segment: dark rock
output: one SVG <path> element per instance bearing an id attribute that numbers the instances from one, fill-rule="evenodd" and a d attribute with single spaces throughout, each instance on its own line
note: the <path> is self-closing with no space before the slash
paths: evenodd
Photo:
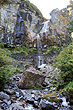
<path id="1" fill-rule="evenodd" d="M 39 102 L 38 101 L 34 101 L 34 102 L 33 106 L 36 108 L 39 108 Z"/>
<path id="2" fill-rule="evenodd" d="M 5 100 L 3 99 L 9 100 L 10 98 L 10 96 L 3 92 L 0 92 L 0 100 Z"/>
<path id="3" fill-rule="evenodd" d="M 53 107 L 53 103 L 49 102 L 44 99 L 41 99 L 40 104 L 41 109 L 44 110 L 55 110 L 54 105 Z"/>
<path id="4" fill-rule="evenodd" d="M 9 110 L 25 110 L 23 107 L 18 105 L 18 103 L 14 103 L 10 105 L 12 106 L 9 107 Z"/>
<path id="5" fill-rule="evenodd" d="M 28 96 L 26 99 L 26 102 L 32 104 L 34 104 L 34 99 L 32 97 Z"/>
<path id="6" fill-rule="evenodd" d="M 11 95 L 15 94 L 15 91 L 11 89 L 4 89 L 4 90 L 7 94 Z"/>
<path id="7" fill-rule="evenodd" d="M 24 89 L 27 88 L 25 89 L 37 87 L 42 87 L 44 80 L 45 82 L 45 78 L 46 76 L 39 71 L 32 67 L 31 67 L 25 71 L 22 76 L 18 83 L 19 88 L 22 88 Z"/>

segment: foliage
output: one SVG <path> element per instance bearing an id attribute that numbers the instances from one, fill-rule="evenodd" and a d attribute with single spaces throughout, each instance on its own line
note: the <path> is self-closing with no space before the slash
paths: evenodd
<path id="1" fill-rule="evenodd" d="M 72 83 L 73 79 L 73 44 L 72 42 L 69 46 L 68 44 L 68 47 L 65 47 L 60 53 L 57 58 L 57 62 L 56 65 L 60 68 L 61 72 L 59 74 L 59 81 L 58 79 L 59 83 L 57 84 L 59 84 L 57 88 L 57 89 L 61 89 L 65 91 L 65 90 L 69 89 L 68 90 L 66 93 L 69 95 L 70 94 L 71 96 L 70 92 L 72 92 L 73 94 L 73 90 L 71 86 L 68 85 L 72 84 L 73 87 L 73 81 Z"/>
<path id="2" fill-rule="evenodd" d="M 2 42 L 0 42 L 0 48 L 4 48 L 4 43 Z"/>
<path id="3" fill-rule="evenodd" d="M 70 23 L 70 25 L 68 29 L 72 32 L 73 32 L 73 19 Z"/>
<path id="4" fill-rule="evenodd" d="M 28 5 L 28 7 L 31 11 L 35 10 L 36 12 L 37 14 L 38 12 L 38 16 L 39 14 L 42 18 L 43 16 L 41 12 L 37 7 L 38 6 L 35 6 L 32 2 L 31 4 L 29 0 L 20 0 L 24 2 Z"/>
<path id="5" fill-rule="evenodd" d="M 45 51 L 47 52 L 42 53 L 45 55 L 46 53 L 46 55 L 50 53 L 54 54 L 58 54 L 60 51 L 62 47 L 60 47 L 55 45 L 53 46 L 52 46 Z"/>
<path id="6" fill-rule="evenodd" d="M 8 56 L 10 52 L 9 50 L 0 48 L 0 89 L 2 89 L 5 85 L 6 82 L 9 77 L 13 75 L 13 74 L 16 70 L 16 69 L 12 64 L 12 62 L 15 62 L 15 60 Z M 1 45 L 1 47 L 2 47 L 2 46 Z"/>
<path id="7" fill-rule="evenodd" d="M 73 98 L 73 81 L 71 82 L 69 82 L 69 84 L 65 86 L 63 90 L 62 91 L 66 93 L 68 96 L 70 94 Z"/>
<path id="8" fill-rule="evenodd" d="M 0 89 L 2 89 L 5 85 L 8 80 L 9 77 L 13 76 L 14 72 L 15 74 L 17 70 L 17 68 L 12 65 L 4 65 L 0 67 L 0 83 L 1 81 L 0 85 Z"/>
<path id="9" fill-rule="evenodd" d="M 73 10 L 73 0 L 69 0 L 69 1 L 71 5 Z"/>
<path id="10" fill-rule="evenodd" d="M 33 48 L 29 48 L 27 44 L 24 42 L 21 46 L 17 47 L 12 50 L 12 53 L 16 54 L 17 53 L 22 53 L 20 52 L 25 53 L 25 56 L 28 56 L 29 52 L 32 52 L 37 49 Z"/>

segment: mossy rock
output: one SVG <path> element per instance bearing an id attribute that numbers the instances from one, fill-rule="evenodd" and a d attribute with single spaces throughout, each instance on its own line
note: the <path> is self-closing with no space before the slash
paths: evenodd
<path id="1" fill-rule="evenodd" d="M 62 103 L 62 99 L 58 98 L 56 94 L 57 93 L 54 93 L 50 94 L 43 94 L 43 97 L 41 98 L 46 99 L 49 97 L 50 98 L 50 102 Z"/>
<path id="2" fill-rule="evenodd" d="M 62 103 L 62 99 L 58 98 L 55 97 L 54 99 L 50 99 L 50 102 L 54 103 L 52 102 L 61 103 Z"/>

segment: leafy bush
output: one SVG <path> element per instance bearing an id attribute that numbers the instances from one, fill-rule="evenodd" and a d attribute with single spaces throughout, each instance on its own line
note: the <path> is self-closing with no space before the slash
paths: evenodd
<path id="1" fill-rule="evenodd" d="M 29 48 L 27 44 L 24 42 L 21 46 L 17 47 L 12 50 L 12 53 L 16 54 L 17 53 L 24 53 L 26 57 L 27 55 L 28 57 L 29 52 L 32 52 L 37 49 L 33 48 Z"/>
<path id="2" fill-rule="evenodd" d="M 61 72 L 59 74 L 59 84 L 57 88 L 57 89 L 61 89 L 65 91 L 65 90 L 69 89 L 68 90 L 66 93 L 71 96 L 72 96 L 73 99 L 73 95 L 69 94 L 72 92 L 73 94 L 73 88 L 72 90 L 73 85 L 73 43 L 72 43 L 67 47 L 66 47 L 62 50 L 57 58 L 57 66 L 60 68 Z M 72 85 L 70 85 L 71 83 Z"/>
<path id="3" fill-rule="evenodd" d="M 65 86 L 63 90 L 61 91 L 65 93 L 66 93 L 71 104 L 73 104 L 73 81 L 71 82 L 69 82 L 69 84 Z"/>
<path id="4" fill-rule="evenodd" d="M 73 19 L 70 23 L 70 25 L 68 29 L 72 32 L 73 32 Z"/>
<path id="5" fill-rule="evenodd" d="M 9 77 L 13 75 L 14 71 L 16 71 L 15 67 L 13 67 L 12 62 L 15 61 L 15 60 L 9 57 L 8 54 L 10 54 L 6 52 L 11 52 L 4 49 L 1 49 L 0 47 L 0 89 L 2 89 L 5 85 L 6 82 Z"/>
<path id="6" fill-rule="evenodd" d="M 4 43 L 2 42 L 0 42 L 0 48 L 4 48 Z"/>

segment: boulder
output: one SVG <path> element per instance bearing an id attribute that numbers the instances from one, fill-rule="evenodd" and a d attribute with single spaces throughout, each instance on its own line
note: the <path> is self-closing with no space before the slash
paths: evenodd
<path id="1" fill-rule="evenodd" d="M 55 110 L 54 104 L 45 100 L 46 99 L 41 99 L 40 104 L 41 109 L 44 110 Z"/>
<path id="2" fill-rule="evenodd" d="M 4 90 L 7 94 L 11 95 L 15 94 L 15 91 L 11 89 L 4 89 Z"/>
<path id="3" fill-rule="evenodd" d="M 3 99 L 9 100 L 10 98 L 10 96 L 3 92 L 0 92 L 0 100 L 5 100 Z"/>
<path id="4" fill-rule="evenodd" d="M 24 108 L 17 103 L 13 103 L 13 105 L 12 103 L 9 109 L 10 110 L 14 110 L 12 109 L 17 110 L 25 110 L 25 108 Z"/>
<path id="5" fill-rule="evenodd" d="M 45 80 L 46 75 L 45 75 L 38 70 L 34 69 L 36 68 L 31 67 L 25 71 L 22 75 L 21 78 L 18 83 L 19 88 L 27 89 L 32 88 L 38 87 L 36 88 L 41 87 L 42 87 L 43 83 Z"/>

